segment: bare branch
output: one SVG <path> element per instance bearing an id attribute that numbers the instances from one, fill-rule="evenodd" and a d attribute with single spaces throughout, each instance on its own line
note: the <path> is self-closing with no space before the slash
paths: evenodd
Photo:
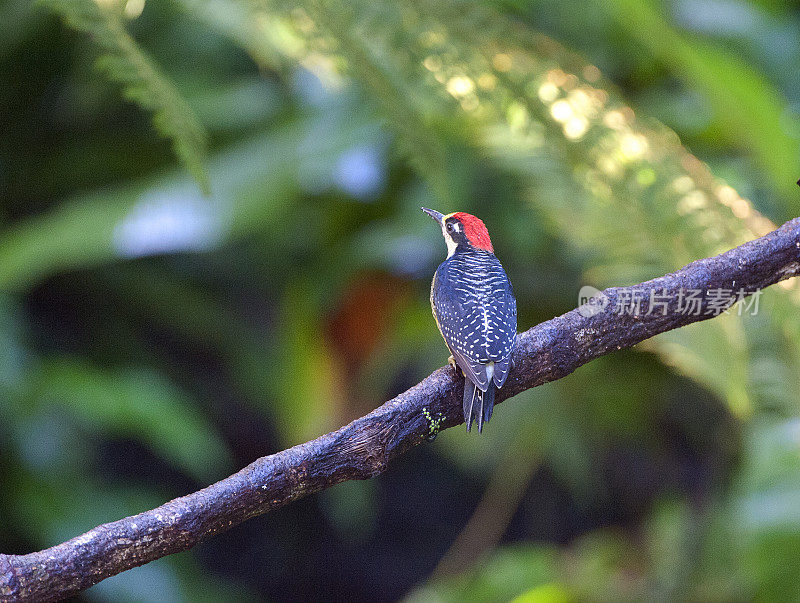
<path id="1" fill-rule="evenodd" d="M 96 527 L 85 534 L 40 552 L 23 555 L 0 555 L 0 600 L 54 600 L 70 596 L 108 577 L 159 558 L 188 549 L 204 539 L 299 498 L 349 479 L 366 479 L 381 473 L 392 459 L 426 440 L 434 431 L 462 424 L 461 395 L 462 381 L 449 366 L 437 370 L 419 384 L 341 429 L 257 461 L 222 481 L 144 513 Z M 514 367 L 503 389 L 497 395 L 498 402 L 522 391 L 564 377 L 591 360 L 613 351 L 630 347 L 657 334 L 715 316 L 709 293 L 716 290 L 743 291 L 750 293 L 800 273 L 800 217 L 771 233 L 720 255 L 695 262 L 674 273 L 628 288 L 611 288 L 603 292 L 609 304 L 594 316 L 576 309 L 537 326 L 520 335 L 514 355 Z M 680 310 L 681 291 L 703 291 L 699 312 Z M 620 313 L 622 301 L 642 300 L 639 314 Z M 669 300 L 665 306 L 649 307 L 650 295 Z"/>

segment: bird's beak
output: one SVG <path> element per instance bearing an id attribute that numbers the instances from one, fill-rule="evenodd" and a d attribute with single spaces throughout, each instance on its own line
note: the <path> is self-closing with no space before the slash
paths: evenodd
<path id="1" fill-rule="evenodd" d="M 435 220 L 441 225 L 444 218 L 443 214 L 437 211 L 422 207 L 421 210 L 428 214 L 431 218 Z"/>

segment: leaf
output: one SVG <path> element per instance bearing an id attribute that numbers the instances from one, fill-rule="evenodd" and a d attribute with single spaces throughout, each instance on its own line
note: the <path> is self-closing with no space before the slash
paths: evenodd
<path id="1" fill-rule="evenodd" d="M 588 256 L 587 282 L 598 286 L 623 285 L 659 276 L 699 258 L 715 255 L 775 227 L 730 187 L 712 177 L 705 166 L 681 147 L 675 134 L 657 122 L 636 117 L 595 69 L 554 42 L 476 3 L 423 1 L 392 5 L 334 1 L 301 3 L 265 2 L 267 23 L 292 32 L 291 59 L 324 64 L 352 75 L 378 99 L 385 119 L 406 143 L 406 152 L 427 165 L 435 159 L 426 140 L 438 137 L 459 138 L 495 169 L 518 179 L 526 197 L 573 247 Z M 749 362 L 753 331 L 748 339 L 738 317 L 724 326 L 697 327 L 707 338 L 700 341 L 689 331 L 654 341 L 652 345 L 673 366 L 712 389 L 739 413 L 752 407 L 754 380 L 713 378 L 706 374 L 726 364 L 720 375 L 740 375 Z M 789 285 L 791 296 L 778 289 L 771 322 L 790 350 L 778 360 L 788 379 L 778 396 L 787 400 L 800 388 L 800 335 L 790 314 L 798 310 L 797 282 Z M 426 127 L 425 140 L 405 133 L 412 119 L 415 131 Z M 703 357 L 710 364 L 702 373 L 691 358 Z M 275 26 L 266 25 L 267 38 Z"/>
<path id="2" fill-rule="evenodd" d="M 35 404 L 59 404 L 81 421 L 93 429 L 124 436 L 133 436 L 146 443 L 158 454 L 199 481 L 206 481 L 216 478 L 231 465 L 231 459 L 224 443 L 213 427 L 179 390 L 157 373 L 144 369 L 104 371 L 78 360 L 67 358 L 59 358 L 43 363 L 38 383 L 32 395 Z"/>
<path id="3" fill-rule="evenodd" d="M 242 235 L 271 230 L 271 240 L 282 241 L 285 230 L 272 228 L 296 208 L 294 202 L 301 191 L 313 188 L 317 193 L 336 186 L 336 171 L 343 153 L 356 146 L 380 140 L 380 130 L 367 113 L 355 101 L 334 112 L 328 107 L 290 121 L 266 134 L 261 132 L 214 155 L 208 163 L 215 185 L 210 197 L 204 197 L 178 173 L 138 180 L 112 188 L 82 194 L 66 199 L 49 212 L 18 221 L 0 234 L 0 289 L 23 289 L 54 272 L 102 265 L 113 260 L 184 251 L 206 251 Z M 325 127 L 326 137 L 317 141 L 316 130 Z"/>
<path id="4" fill-rule="evenodd" d="M 759 600 L 796 600 L 800 594 L 800 586 L 796 579 L 800 564 L 795 553 L 800 545 L 800 514 L 797 503 L 800 492 L 800 458 L 797 453 L 800 442 L 800 426 L 796 419 L 781 421 L 767 418 L 750 423 L 745 446 L 745 460 L 733 492 L 733 503 L 726 516 L 729 522 L 726 526 L 731 542 L 735 543 L 743 573 L 755 583 Z"/>
<path id="5" fill-rule="evenodd" d="M 119 16 L 113 6 L 91 0 L 42 0 L 46 6 L 62 17 L 67 24 L 74 29 L 88 34 L 102 53 L 96 65 L 109 79 L 122 85 L 124 97 L 152 113 L 154 126 L 162 135 L 171 140 L 175 154 L 199 184 L 204 194 L 210 194 L 210 183 L 206 166 L 206 133 L 190 107 L 168 78 L 162 73 L 154 62 L 127 33 Z"/>
<path id="6" fill-rule="evenodd" d="M 405 600 L 409 602 L 436 600 L 444 602 L 501 600 L 507 601 L 519 596 L 521 601 L 550 601 L 556 603 L 565 599 L 571 600 L 567 588 L 560 584 L 561 573 L 558 553 L 553 547 L 544 545 L 540 546 L 512 545 L 500 549 L 474 566 L 473 570 L 453 577 L 436 578 L 411 593 Z M 538 591 L 531 594 L 531 589 Z"/>
<path id="7" fill-rule="evenodd" d="M 706 95 L 714 111 L 716 119 L 728 140 L 753 155 L 759 164 L 771 175 L 775 187 L 785 199 L 786 218 L 794 217 L 796 206 L 796 191 L 794 184 L 800 171 L 800 140 L 790 135 L 786 122 L 788 102 L 766 78 L 743 60 L 736 52 L 678 32 L 663 15 L 654 2 L 645 0 L 624 0 L 613 3 L 599 3 L 615 17 L 617 24 L 671 69 L 676 76 Z"/>

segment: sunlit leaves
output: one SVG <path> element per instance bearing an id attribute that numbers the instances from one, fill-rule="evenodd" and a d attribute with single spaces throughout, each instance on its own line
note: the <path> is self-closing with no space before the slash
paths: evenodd
<path id="1" fill-rule="evenodd" d="M 348 72 L 380 101 L 384 117 L 406 143 L 409 156 L 429 167 L 435 160 L 426 141 L 404 134 L 412 121 L 416 133 L 425 125 L 442 138 L 460 139 L 493 161 L 494 167 L 520 179 L 530 201 L 559 228 L 560 235 L 590 257 L 585 278 L 597 286 L 619 285 L 642 281 L 673 270 L 697 258 L 715 255 L 773 227 L 730 187 L 712 177 L 708 170 L 679 144 L 674 134 L 660 124 L 637 117 L 602 79 L 598 70 L 544 37 L 509 21 L 481 5 L 432 2 L 380 6 L 366 2 L 344 4 L 333 1 L 287 6 L 280 2 L 253 3 L 293 32 L 292 58 Z M 696 328 L 702 342 L 680 331 L 670 337 L 679 344 L 653 343 L 668 362 L 711 388 L 741 413 L 750 403 L 752 384 L 747 381 L 748 341 L 739 316 L 729 320 L 730 328 L 717 325 Z M 685 359 L 693 353 L 707 359 L 705 369 Z M 784 386 L 787 393 L 800 389 L 797 377 Z M 794 301 L 784 295 L 778 306 L 795 306 Z M 727 350 L 726 354 L 703 355 L 708 349 Z M 786 366 L 798 366 L 790 355 Z M 724 379 L 722 375 L 740 375 L 738 379 Z M 797 350 L 799 341 L 789 342 Z"/>
<path id="2" fill-rule="evenodd" d="M 797 118 L 791 118 L 787 110 L 788 103 L 767 79 L 732 50 L 688 37 L 675 29 L 660 11 L 658 2 L 635 0 L 602 3 L 604 9 L 613 15 L 620 27 L 645 47 L 691 87 L 700 91 L 708 98 L 725 137 L 735 145 L 745 148 L 772 178 L 774 186 L 787 201 L 796 198 L 795 184 L 800 167 L 800 139 L 791 135 L 790 128 L 797 128 Z M 784 216 L 787 220 L 795 215 L 792 204 L 787 202 Z"/>

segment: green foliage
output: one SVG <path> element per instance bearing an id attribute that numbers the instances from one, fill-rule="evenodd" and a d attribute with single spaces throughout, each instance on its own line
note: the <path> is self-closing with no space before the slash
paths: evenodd
<path id="1" fill-rule="evenodd" d="M 564 600 L 563 591 L 552 583 L 554 577 L 557 573 L 557 555 L 551 547 L 510 547 L 500 552 L 470 575 L 438 581 L 431 586 L 422 588 L 407 599 L 409 601 L 425 601 L 433 599 L 444 601 L 467 601 L 510 600 L 518 596 L 520 601 L 558 602 Z"/>
<path id="2" fill-rule="evenodd" d="M 219 478 L 232 468 L 225 445 L 201 415 L 176 388 L 164 380 L 163 376 L 142 370 L 119 371 L 111 374 L 88 366 L 79 361 L 67 358 L 42 364 L 38 380 L 31 387 L 36 406 L 29 411 L 41 412 L 43 407 L 63 406 L 81 425 L 82 430 L 103 432 L 115 436 L 132 437 L 150 446 L 153 451 L 201 482 Z"/>
<path id="3" fill-rule="evenodd" d="M 211 183 L 206 197 L 154 149 L 153 137 L 78 68 L 82 36 L 57 41 L 42 14 L 17 1 L 0 6 L 0 71 L 12 85 L 0 89 L 0 154 L 0 395 L 0 535 L 24 549 L 55 543 L 97 524 L 143 510 L 209 481 L 253 458 L 335 428 L 423 378 L 447 359 L 426 302 L 429 278 L 444 247 L 419 206 L 471 211 L 483 217 L 517 292 L 521 329 L 574 308 L 580 285 L 623 285 L 649 279 L 747 240 L 796 210 L 786 184 L 798 157 L 789 104 L 800 58 L 763 59 L 720 36 L 693 32 L 654 3 L 566 3 L 544 0 L 506 2 L 205 0 L 146 2 L 141 17 L 125 16 L 122 2 L 44 1 L 100 50 L 102 70 L 153 117 L 195 179 Z M 560 381 L 525 393 L 499 409 L 482 438 L 449 429 L 377 481 L 342 486 L 232 534 L 248 562 L 224 570 L 226 559 L 187 555 L 131 572 L 95 591 L 100 599 L 128 598 L 148 584 L 173 598 L 274 597 L 292 582 L 301 593 L 351 587 L 353 596 L 400 584 L 386 596 L 420 598 L 536 601 L 797 598 L 796 424 L 800 391 L 800 288 L 791 283 L 764 292 L 758 315 L 732 314 L 660 336 L 636 350 L 604 357 Z M 354 574 L 316 573 L 309 552 L 313 560 L 353 559 Z M 621 88 L 539 29 L 548 30 L 599 65 Z M 784 8 L 770 16 L 791 42 L 793 13 Z M 113 457 L 132 441 L 145 460 Z M 215 143 L 205 171 L 205 135 L 192 106 Z M 753 46 L 770 49 L 771 39 L 752 29 Z M 676 134 L 714 168 L 710 171 L 678 142 Z M 221 575 L 249 576 L 229 589 Z M 21 67 L 34 74 L 23 83 L 11 81 Z"/>
<path id="4" fill-rule="evenodd" d="M 615 96 L 580 59 L 481 6 L 418 2 L 409 5 L 377 6 L 371 3 L 329 3 L 304 4 L 304 11 L 267 7 L 272 18 L 293 28 L 291 55 L 305 60 L 324 55 L 328 66 L 343 65 L 375 94 L 385 118 L 405 141 L 413 158 L 427 157 L 429 145 L 404 133 L 409 123 L 422 119 L 413 131 L 428 131 L 452 117 L 465 128 L 469 142 L 522 182 L 529 200 L 558 225 L 560 235 L 593 257 L 588 274 L 597 286 L 642 281 L 742 242 L 748 237 L 748 224 L 732 213 L 733 206 L 750 217 L 750 227 L 765 228 L 749 204 L 693 162 L 664 127 L 638 118 Z M 688 375 L 710 386 L 738 412 L 746 412 L 752 403 L 752 384 L 747 383 L 748 340 L 734 317 L 659 337 L 649 345 Z M 788 358 L 784 397 L 797 399 L 800 388 L 800 365 Z M 760 107 L 757 115 L 774 116 L 775 107 Z M 716 366 L 700 368 L 699 358 L 713 358 Z M 794 358 L 800 357 L 799 343 L 790 339 Z M 430 157 L 423 163 L 439 167 L 445 164 Z M 754 96 L 764 87 L 745 86 Z M 392 80 L 378 77 L 379 73 L 393 73 Z M 797 308 L 790 299 L 778 303 Z"/>
<path id="5" fill-rule="evenodd" d="M 90 36 L 101 52 L 97 66 L 109 79 L 122 85 L 125 97 L 153 114 L 153 123 L 160 133 L 171 140 L 176 155 L 196 180 L 205 194 L 210 193 L 210 183 L 206 169 L 206 133 L 190 107 L 172 83 L 128 34 L 125 30 L 119 8 L 112 2 L 106 3 L 93 0 L 41 0 L 44 5 L 60 15 L 69 26 Z"/>
<path id="6" fill-rule="evenodd" d="M 782 218 L 789 219 L 796 213 L 796 204 L 791 200 L 796 196 L 794 187 L 800 167 L 800 140 L 797 136 L 798 119 L 787 114 L 785 99 L 777 88 L 763 75 L 754 69 L 734 51 L 700 40 L 690 40 L 672 27 L 658 9 L 659 2 L 625 0 L 619 2 L 605 3 L 606 9 L 612 12 L 619 26 L 666 64 L 691 87 L 701 90 L 709 99 L 715 118 L 724 137 L 730 143 L 747 149 L 763 167 L 776 184 L 785 202 Z"/>

